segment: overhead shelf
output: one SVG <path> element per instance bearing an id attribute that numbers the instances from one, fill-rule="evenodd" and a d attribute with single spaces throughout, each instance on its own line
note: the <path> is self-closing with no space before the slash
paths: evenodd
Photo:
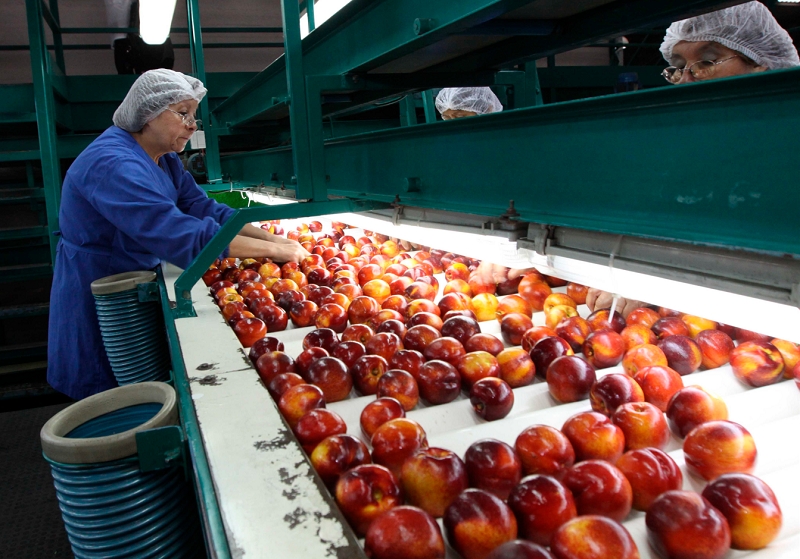
<path id="1" fill-rule="evenodd" d="M 513 199 L 517 220 L 621 234 L 797 255 L 800 251 L 795 215 L 800 193 L 794 186 L 794 140 L 800 121 L 800 70 L 787 70 L 671 88 L 617 95 L 327 140 L 323 152 L 329 194 L 498 217 L 504 214 Z M 293 174 L 292 149 L 278 148 L 223 157 L 223 171 L 252 185 L 274 176 L 287 181 Z"/>
<path id="2" fill-rule="evenodd" d="M 649 0 L 587 0 L 565 3 L 552 0 L 468 0 L 456 3 L 447 2 L 433 3 L 422 0 L 354 0 L 302 40 L 302 68 L 305 76 L 333 76 L 353 73 L 371 77 L 375 74 L 397 73 L 406 75 L 392 87 L 403 92 L 432 86 L 429 81 L 439 79 L 441 86 L 453 80 L 445 74 L 460 74 L 462 82 L 466 75 L 569 50 L 595 41 L 638 28 L 661 25 L 723 5 L 734 5 L 736 1 L 722 2 L 710 0 L 653 1 Z M 238 127 L 255 120 L 282 118 L 287 114 L 285 103 L 288 94 L 285 56 L 281 56 L 212 112 L 223 126 Z M 361 88 L 354 83 L 351 92 Z"/>

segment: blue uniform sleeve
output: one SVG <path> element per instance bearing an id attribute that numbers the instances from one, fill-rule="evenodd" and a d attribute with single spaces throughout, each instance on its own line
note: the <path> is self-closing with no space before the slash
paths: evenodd
<path id="1" fill-rule="evenodd" d="M 104 178 L 84 186 L 89 190 L 83 194 L 96 210 L 123 233 L 134 240 L 149 252 L 184 269 L 192 262 L 220 228 L 216 215 L 195 215 L 181 210 L 170 192 L 164 189 L 164 181 L 153 174 L 164 172 L 156 168 L 150 168 L 134 156 L 114 157 L 113 165 L 98 165 L 104 168 Z M 195 210 L 204 207 L 194 203 Z"/>

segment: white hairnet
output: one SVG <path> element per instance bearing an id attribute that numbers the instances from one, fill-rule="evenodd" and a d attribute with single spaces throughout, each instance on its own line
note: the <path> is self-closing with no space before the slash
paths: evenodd
<path id="1" fill-rule="evenodd" d="M 503 107 L 496 95 L 487 87 L 481 87 L 465 88 L 446 88 L 441 90 L 436 97 L 435 103 L 437 110 L 441 113 L 446 110 L 461 110 L 470 111 L 480 114 L 484 114 L 503 111 Z"/>
<path id="2" fill-rule="evenodd" d="M 113 114 L 113 124 L 129 132 L 138 132 L 150 121 L 167 109 L 169 105 L 192 99 L 200 103 L 207 91 L 200 80 L 172 70 L 164 69 L 157 69 L 144 72 L 134 83 L 121 104 Z"/>
<path id="3" fill-rule="evenodd" d="M 747 3 L 672 23 L 668 29 L 660 50 L 665 60 L 671 63 L 673 47 L 680 41 L 698 42 L 711 41 L 719 43 L 748 57 L 758 65 L 773 69 L 786 68 L 800 65 L 797 51 L 790 36 L 778 23 L 767 8 L 756 0 Z"/>

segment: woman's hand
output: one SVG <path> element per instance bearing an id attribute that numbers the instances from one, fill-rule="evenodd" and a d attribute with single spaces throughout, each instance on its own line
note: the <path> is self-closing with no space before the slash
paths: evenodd
<path id="1" fill-rule="evenodd" d="M 290 241 L 281 243 L 268 241 L 243 235 L 237 235 L 230 244 L 230 256 L 240 258 L 250 258 L 267 257 L 277 262 L 283 263 L 288 262 L 300 262 L 304 257 L 311 255 L 297 241 Z"/>
<path id="2" fill-rule="evenodd" d="M 610 309 L 613 301 L 613 294 L 594 288 L 589 288 L 586 299 L 586 304 L 591 312 L 593 312 L 598 309 Z M 635 309 L 646 305 L 645 303 L 635 300 L 618 297 L 615 312 L 619 312 L 625 318 Z"/>
<path id="3" fill-rule="evenodd" d="M 299 262 L 304 258 L 311 254 L 297 242 L 284 239 L 289 242 L 277 243 L 271 243 L 273 246 L 273 256 L 268 256 L 277 262 Z"/>
<path id="4" fill-rule="evenodd" d="M 530 271 L 534 270 L 533 268 L 527 269 L 510 269 L 501 265 L 493 264 L 487 261 L 483 261 L 473 273 L 473 277 L 478 277 L 482 282 L 487 284 L 492 283 L 496 284 L 501 283 L 507 280 L 512 280 Z"/>

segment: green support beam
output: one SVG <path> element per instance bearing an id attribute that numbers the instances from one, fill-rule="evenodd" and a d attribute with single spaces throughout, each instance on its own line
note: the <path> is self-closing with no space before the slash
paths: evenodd
<path id="1" fill-rule="evenodd" d="M 417 124 L 416 105 L 413 94 L 407 94 L 399 101 L 400 117 L 401 126 L 413 126 Z"/>
<path id="2" fill-rule="evenodd" d="M 298 0 L 281 0 L 281 7 L 284 32 L 286 71 L 286 90 L 292 101 L 289 107 L 291 127 L 292 151 L 297 187 L 298 198 L 303 199 L 323 200 L 327 198 L 324 183 L 319 185 L 312 170 L 313 162 L 311 148 L 309 106 L 309 97 L 306 90 L 306 77 L 299 22 L 300 16 Z M 314 139 L 321 144 L 322 137 L 321 133 Z"/>
<path id="3" fill-rule="evenodd" d="M 204 125 L 206 147 L 205 152 L 205 158 L 207 173 L 207 179 L 210 184 L 221 182 L 220 158 L 217 128 L 211 115 L 208 95 L 200 103 L 200 115 Z M 205 84 L 206 78 L 199 5 L 198 0 L 187 0 L 188 31 L 193 74 Z"/>
<path id="4" fill-rule="evenodd" d="M 55 48 L 56 63 L 62 73 L 66 73 L 64 57 L 64 51 L 62 38 L 62 34 L 60 26 L 60 19 L 58 5 L 58 0 L 50 0 L 49 4 L 50 6 L 50 11 L 56 27 L 53 31 L 54 46 Z"/>
<path id="5" fill-rule="evenodd" d="M 173 312 L 176 318 L 194 316 L 191 294 L 192 287 L 199 281 L 203 274 L 213 262 L 225 249 L 242 228 L 248 223 L 273 219 L 289 219 L 338 213 L 366 211 L 388 207 L 379 202 L 344 199 L 328 201 L 253 207 L 239 210 L 223 225 L 214 237 L 202 250 L 196 259 L 186 269 L 175 282 L 175 294 L 177 305 Z"/>
<path id="6" fill-rule="evenodd" d="M 434 96 L 432 90 L 427 90 L 422 92 L 423 105 L 426 123 L 435 123 L 437 119 L 436 113 L 435 102 Z"/>
<path id="7" fill-rule="evenodd" d="M 500 217 L 513 199 L 520 220 L 627 235 L 800 255 L 800 240 L 795 212 L 800 205 L 800 190 L 796 188 L 795 147 L 800 126 L 800 68 L 617 95 L 347 137 L 326 142 L 324 153 L 329 191 L 335 195 L 390 202 L 397 197 L 406 205 Z M 257 184 L 290 162 L 291 150 L 270 150 L 223 159 L 223 169 L 236 180 Z M 420 192 L 405 191 L 410 177 L 418 179 Z"/>
<path id="8" fill-rule="evenodd" d="M 467 29 L 532 2 L 532 0 L 463 0 L 459 2 L 431 2 L 427 0 L 353 0 L 302 42 L 302 52 L 305 75 L 332 75 L 368 70 L 432 44 L 451 34 Z M 272 99 L 287 96 L 286 58 L 280 57 L 243 88 L 214 111 L 221 122 L 234 126 L 245 124 L 273 106 Z M 419 27 L 414 24 L 421 20 L 437 22 L 435 28 Z"/>
<path id="9" fill-rule="evenodd" d="M 430 2 L 426 0 L 353 0 L 316 31 L 303 40 L 302 49 L 305 75 L 331 75 L 368 72 L 451 36 L 468 32 L 519 8 L 534 4 L 534 0 L 466 0 L 459 2 Z M 660 25 L 720 6 L 741 3 L 740 0 L 648 0 L 618 0 L 555 22 L 535 22 L 538 35 L 552 28 L 549 36 L 527 35 L 504 40 L 496 44 L 439 64 L 431 62 L 427 68 L 417 68 L 432 76 L 443 73 L 464 74 L 510 65 L 549 52 L 563 52 L 630 29 Z M 276 101 L 287 97 L 286 59 L 281 57 L 215 110 L 220 123 L 232 128 L 263 118 L 267 112 L 275 113 Z M 407 79 L 414 79 L 415 73 L 405 74 Z"/>
<path id="10" fill-rule="evenodd" d="M 743 0 L 617 0 L 580 13 L 560 21 L 557 33 L 551 36 L 516 36 L 452 59 L 428 69 L 432 72 L 457 72 L 505 66 L 542 58 L 591 44 L 610 37 L 618 37 L 630 32 L 644 28 L 661 27 L 665 28 L 672 22 L 726 7 L 743 3 Z"/>
<path id="11" fill-rule="evenodd" d="M 51 77 L 51 60 L 45 45 L 45 36 L 43 26 L 43 17 L 41 0 L 26 0 L 28 36 L 31 47 L 31 63 L 36 104 L 37 122 L 43 178 L 45 191 L 46 210 L 51 252 L 51 262 L 55 261 L 57 239 L 53 233 L 59 229 L 58 216 L 61 194 L 61 173 L 60 162 L 57 148 L 58 144 L 55 126 L 56 118 L 56 108 Z"/>

